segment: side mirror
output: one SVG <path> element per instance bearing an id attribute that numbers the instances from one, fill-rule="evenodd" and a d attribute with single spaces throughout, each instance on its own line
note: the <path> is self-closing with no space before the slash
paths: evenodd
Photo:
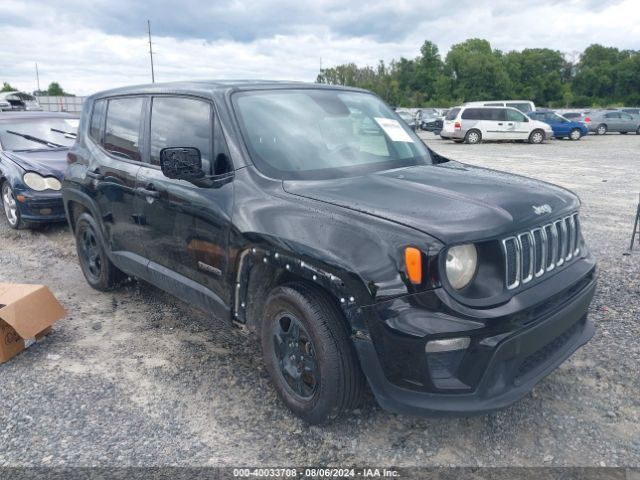
<path id="1" fill-rule="evenodd" d="M 173 147 L 171 148 L 165 148 L 160 151 L 160 164 L 163 174 L 167 177 L 173 179 L 178 179 L 190 181 L 201 179 L 205 176 L 202 166 L 201 154 L 199 149 L 191 147 Z"/>

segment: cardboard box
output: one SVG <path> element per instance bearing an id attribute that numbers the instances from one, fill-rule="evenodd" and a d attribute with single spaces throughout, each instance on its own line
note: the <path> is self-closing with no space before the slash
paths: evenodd
<path id="1" fill-rule="evenodd" d="M 65 311 L 45 285 L 10 284 L 0 283 L 0 363 L 4 363 L 49 333 L 51 326 L 65 315 Z"/>

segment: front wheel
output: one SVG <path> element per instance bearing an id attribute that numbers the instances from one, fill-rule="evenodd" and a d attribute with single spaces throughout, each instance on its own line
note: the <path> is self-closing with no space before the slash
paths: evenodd
<path id="1" fill-rule="evenodd" d="M 580 139 L 582 135 L 580 130 L 576 128 L 576 129 L 571 130 L 569 137 L 572 141 L 578 140 Z"/>
<path id="2" fill-rule="evenodd" d="M 337 307 L 325 293 L 303 284 L 288 284 L 274 288 L 268 297 L 260 330 L 261 343 L 266 366 L 279 396 L 289 409 L 309 424 L 321 424 L 332 420 L 359 404 L 364 386 L 364 381 L 353 346 L 350 340 L 344 317 Z"/>
<path id="3" fill-rule="evenodd" d="M 92 216 L 84 212 L 78 219 L 76 223 L 75 234 L 77 253 L 82 271 L 87 281 L 94 289 L 102 291 L 108 291 L 119 285 L 124 278 L 124 274 L 114 266 L 108 257 L 98 233 L 98 227 Z"/>
<path id="4" fill-rule="evenodd" d="M 2 184 L 1 193 L 1 198 L 6 219 L 9 225 L 13 229 L 20 229 L 25 227 L 25 223 L 22 221 L 16 198 L 12 189 L 7 180 Z"/>
<path id="5" fill-rule="evenodd" d="M 603 124 L 602 124 L 597 127 L 596 132 L 599 135 L 603 135 L 607 133 L 607 126 Z"/>
<path id="6" fill-rule="evenodd" d="M 545 136 L 543 131 L 541 130 L 535 130 L 530 134 L 529 139 L 529 143 L 534 144 L 540 144 L 544 142 Z"/>

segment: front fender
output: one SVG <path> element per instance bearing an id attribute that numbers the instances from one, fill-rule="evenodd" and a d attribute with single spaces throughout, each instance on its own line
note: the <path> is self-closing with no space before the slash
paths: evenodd
<path id="1" fill-rule="evenodd" d="M 236 266 L 233 281 L 242 284 L 243 269 L 247 260 L 273 264 L 305 278 L 322 278 L 323 286 L 331 290 L 345 308 L 357 308 L 372 304 L 381 299 L 394 297 L 417 291 L 406 279 L 403 256 L 405 246 L 416 246 L 427 256 L 434 256 L 444 247 L 441 242 L 417 230 L 380 218 L 314 200 L 288 194 L 283 190 L 280 182 L 258 178 L 259 187 L 248 168 L 237 171 L 236 184 L 236 197 L 243 200 L 235 202 L 233 217 L 234 228 L 231 241 Z"/>

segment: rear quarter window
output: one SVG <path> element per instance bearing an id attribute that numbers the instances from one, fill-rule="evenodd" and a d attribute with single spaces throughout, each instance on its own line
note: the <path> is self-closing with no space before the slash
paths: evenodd
<path id="1" fill-rule="evenodd" d="M 461 109 L 459 108 L 454 108 L 449 111 L 445 118 L 445 120 L 454 120 L 457 116 Z"/>
<path id="2" fill-rule="evenodd" d="M 143 97 L 133 97 L 131 98 L 123 98 L 111 99 L 108 103 L 104 142 L 104 149 L 113 155 L 126 159 L 137 161 L 141 161 L 141 155 L 139 139 L 140 122 L 142 113 Z"/>
<path id="3" fill-rule="evenodd" d="M 97 100 L 93 106 L 90 125 L 89 132 L 90 137 L 97 143 L 102 145 L 102 142 L 104 134 L 104 117 L 106 106 L 106 100 Z"/>

